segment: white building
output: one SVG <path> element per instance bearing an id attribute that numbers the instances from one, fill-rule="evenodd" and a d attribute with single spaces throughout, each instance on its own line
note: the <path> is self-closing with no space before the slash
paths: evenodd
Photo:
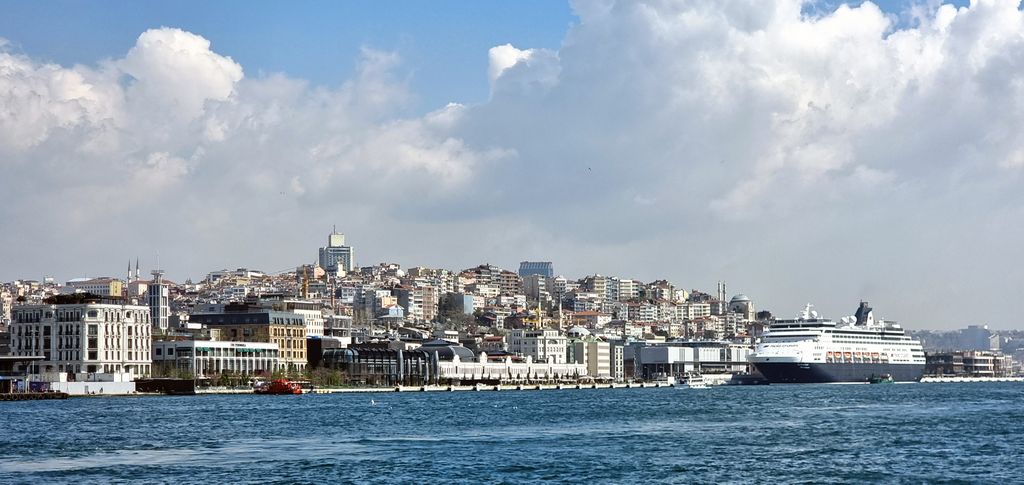
<path id="1" fill-rule="evenodd" d="M 169 289 L 168 285 L 163 282 L 163 270 L 155 270 L 150 273 L 154 276 L 153 281 L 147 285 L 147 299 L 150 310 L 150 319 L 154 327 L 164 333 L 168 329 L 169 323 L 170 306 Z"/>
<path id="2" fill-rule="evenodd" d="M 472 294 L 484 297 L 486 300 L 491 301 L 497 298 L 500 293 L 500 286 L 493 284 L 473 284 L 469 285 L 466 285 L 466 291 L 471 292 Z"/>
<path id="3" fill-rule="evenodd" d="M 568 340 L 556 330 L 545 329 L 539 330 L 517 329 L 509 332 L 508 343 L 509 352 L 516 353 L 526 357 L 530 357 L 536 362 L 567 363 L 567 350 Z"/>
<path id="4" fill-rule="evenodd" d="M 613 380 L 621 382 L 621 381 L 625 380 L 624 355 L 624 347 L 621 345 L 611 345 L 610 350 L 611 372 Z"/>
<path id="5" fill-rule="evenodd" d="M 497 297 L 497 305 L 507 307 L 516 306 L 522 308 L 526 307 L 528 303 L 526 295 L 518 294 L 513 295 L 501 295 Z"/>
<path id="6" fill-rule="evenodd" d="M 553 278 L 549 278 L 547 284 L 547 288 L 549 292 L 555 300 L 560 302 L 565 296 L 568 290 L 567 286 L 568 280 L 563 276 L 560 275 Z"/>
<path id="7" fill-rule="evenodd" d="M 678 307 L 679 309 L 678 314 L 682 319 L 691 320 L 697 318 L 710 316 L 712 313 L 711 304 L 702 302 L 686 302 Z"/>
<path id="8" fill-rule="evenodd" d="M 285 299 L 278 297 L 268 297 L 259 299 L 259 305 L 263 308 L 281 312 L 291 312 L 302 316 L 306 329 L 306 337 L 321 337 L 325 335 L 325 319 L 323 313 L 323 306 L 319 303 L 305 300 L 295 299 Z"/>
<path id="9" fill-rule="evenodd" d="M 101 296 L 122 296 L 123 288 L 123 281 L 113 278 L 103 277 L 101 278 L 77 279 L 68 281 L 66 287 L 69 291 L 65 291 L 65 293 L 73 293 L 78 292 L 89 293 Z"/>
<path id="10" fill-rule="evenodd" d="M 679 341 L 645 346 L 638 349 L 636 362 L 637 374 L 646 379 L 651 379 L 659 375 L 670 375 L 677 376 L 694 371 L 706 373 L 725 373 L 744 372 L 749 370 L 748 358 L 753 350 L 750 346 L 725 342 L 701 341 Z"/>
<path id="11" fill-rule="evenodd" d="M 239 268 L 233 271 L 225 269 L 208 273 L 206 280 L 211 283 L 214 283 L 224 278 L 247 280 L 255 278 L 262 278 L 267 275 L 261 271 L 255 270 L 251 270 L 244 268 Z"/>
<path id="12" fill-rule="evenodd" d="M 170 367 L 189 372 L 198 377 L 224 373 L 247 375 L 256 375 L 270 373 L 282 367 L 279 358 L 278 344 L 255 342 L 211 341 L 184 340 L 186 341 L 159 341 L 153 343 L 153 365 L 157 367 Z"/>
<path id="13" fill-rule="evenodd" d="M 10 322 L 11 314 L 13 307 L 14 298 L 11 293 L 4 291 L 0 293 L 0 324 L 6 324 Z"/>
<path id="14" fill-rule="evenodd" d="M 577 363 L 586 365 L 588 370 L 588 375 L 597 379 L 611 379 L 614 377 L 613 373 L 611 345 L 608 342 L 591 337 L 578 340 L 572 342 L 574 361 Z"/>
<path id="15" fill-rule="evenodd" d="M 587 365 L 573 363 L 537 362 L 530 357 L 526 357 L 525 362 L 514 362 L 512 358 L 508 356 L 499 361 L 490 360 L 485 353 L 480 353 L 476 361 L 462 361 L 458 355 L 453 356 L 452 360 L 437 362 L 437 379 L 446 380 L 452 379 L 462 381 L 463 383 L 482 380 L 508 383 L 562 380 L 569 381 L 578 381 L 587 375 Z"/>
<path id="16" fill-rule="evenodd" d="M 608 282 L 607 289 L 608 295 L 607 300 L 627 301 L 638 297 L 638 288 L 636 282 L 630 279 L 611 278 Z"/>
<path id="17" fill-rule="evenodd" d="M 741 294 L 737 294 L 729 301 L 729 312 L 740 315 L 743 320 L 748 321 L 754 321 L 756 312 L 753 301 L 745 295 Z"/>
<path id="18" fill-rule="evenodd" d="M 21 356 L 42 355 L 45 360 L 31 364 L 32 374 L 48 374 L 54 381 L 98 379 L 96 374 L 147 376 L 151 371 L 151 327 L 149 310 L 146 306 L 120 304 L 108 299 L 101 299 L 94 302 L 66 304 L 22 305 L 14 308 L 10 329 L 12 354 Z"/>

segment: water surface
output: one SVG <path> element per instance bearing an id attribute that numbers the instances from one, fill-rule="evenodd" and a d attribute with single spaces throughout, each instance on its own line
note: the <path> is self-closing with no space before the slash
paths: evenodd
<path id="1" fill-rule="evenodd" d="M 0 483 L 247 483 L 396 482 L 517 483 L 537 481 L 631 483 L 644 482 L 823 483 L 1007 483 L 1024 481 L 1024 383 L 967 383 L 963 384 L 819 385 L 720 387 L 705 390 L 645 389 L 349 394 L 286 396 L 227 396 L 98 398 L 0 403 L 5 431 L 0 434 Z"/>

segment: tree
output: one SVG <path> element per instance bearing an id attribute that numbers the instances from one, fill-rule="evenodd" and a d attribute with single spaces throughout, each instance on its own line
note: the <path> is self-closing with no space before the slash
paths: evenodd
<path id="1" fill-rule="evenodd" d="M 338 369 L 318 368 L 317 369 L 307 370 L 306 377 L 315 387 L 338 387 L 344 385 L 348 379 L 345 373 Z"/>

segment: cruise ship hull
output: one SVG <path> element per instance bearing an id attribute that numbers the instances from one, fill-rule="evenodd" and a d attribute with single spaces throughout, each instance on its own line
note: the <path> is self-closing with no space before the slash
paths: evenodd
<path id="1" fill-rule="evenodd" d="M 878 377 L 889 373 L 896 382 L 917 382 L 922 378 L 924 371 L 924 364 L 849 363 L 785 363 L 766 362 L 754 364 L 757 370 L 771 383 L 827 383 L 850 382 L 867 382 L 871 376 Z"/>

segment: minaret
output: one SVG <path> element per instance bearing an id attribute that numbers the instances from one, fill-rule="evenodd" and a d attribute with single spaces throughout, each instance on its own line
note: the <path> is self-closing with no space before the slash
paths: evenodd
<path id="1" fill-rule="evenodd" d="M 558 328 L 561 329 L 563 328 L 563 315 L 561 298 L 557 298 L 558 312 L 558 320 L 559 318 Z"/>
<path id="2" fill-rule="evenodd" d="M 135 277 L 136 281 L 141 279 L 140 274 L 139 264 L 139 260 L 140 259 L 136 258 L 135 269 Z"/>

